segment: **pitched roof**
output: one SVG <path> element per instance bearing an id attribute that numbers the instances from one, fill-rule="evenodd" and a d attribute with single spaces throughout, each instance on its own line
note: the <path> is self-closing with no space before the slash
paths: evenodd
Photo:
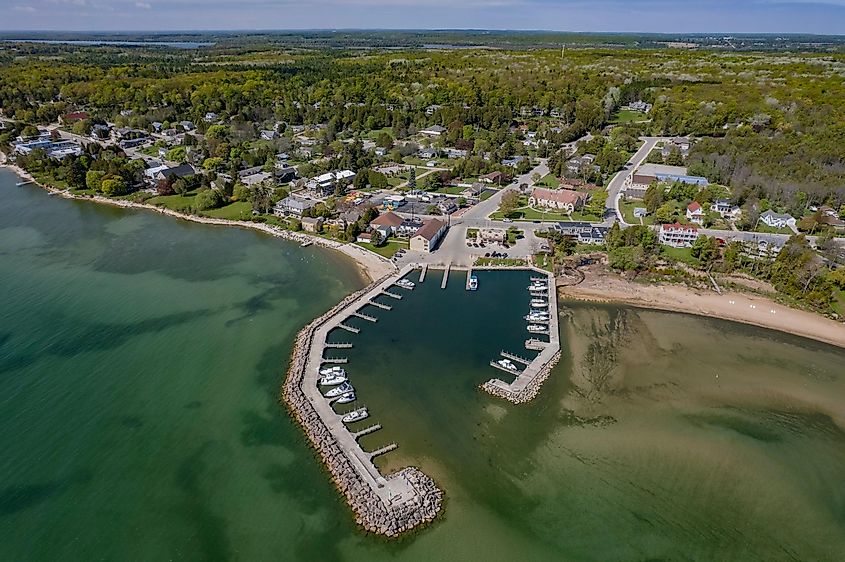
<path id="1" fill-rule="evenodd" d="M 195 175 L 196 173 L 193 167 L 189 164 L 183 164 L 178 166 L 177 166 L 163 170 L 162 169 L 160 173 L 166 178 L 174 177 L 180 178 Z"/>
<path id="2" fill-rule="evenodd" d="M 699 203 L 694 201 L 690 204 L 689 204 L 687 208 L 691 213 L 696 214 L 700 213 L 702 209 L 700 204 Z"/>
<path id="3" fill-rule="evenodd" d="M 549 200 L 564 204 L 576 205 L 586 199 L 586 195 L 580 192 L 565 189 L 557 190 L 552 190 L 540 188 L 536 188 L 532 190 L 532 197 L 538 200 Z"/>
<path id="4" fill-rule="evenodd" d="M 421 228 L 414 234 L 414 237 L 420 236 L 430 241 L 436 236 L 440 229 L 444 227 L 445 223 L 437 219 L 432 219 L 425 222 Z"/>
<path id="5" fill-rule="evenodd" d="M 697 226 L 693 225 L 686 225 L 675 222 L 677 223 L 665 224 L 661 225 L 661 229 L 666 231 L 671 230 L 678 230 L 682 231 L 687 230 L 697 231 L 698 230 Z"/>
<path id="6" fill-rule="evenodd" d="M 371 225 L 381 226 L 396 227 L 400 226 L 404 220 L 393 212 L 388 212 L 383 214 L 382 214 L 370 222 Z"/>

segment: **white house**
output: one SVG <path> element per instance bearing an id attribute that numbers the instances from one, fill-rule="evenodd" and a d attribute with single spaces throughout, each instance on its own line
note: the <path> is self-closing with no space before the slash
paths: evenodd
<path id="1" fill-rule="evenodd" d="M 410 238 L 410 250 L 428 253 L 432 252 L 443 237 L 448 229 L 446 223 L 437 219 L 431 219 L 424 222 L 422 227 Z"/>
<path id="2" fill-rule="evenodd" d="M 531 193 L 528 202 L 531 207 L 543 207 L 563 210 L 569 214 L 580 208 L 585 204 L 588 198 L 587 194 L 577 191 L 564 189 L 554 190 L 539 188 L 534 188 Z"/>
<path id="3" fill-rule="evenodd" d="M 787 228 L 790 221 L 796 220 L 791 215 L 775 213 L 773 210 L 768 210 L 760 215 L 760 221 L 772 228 Z"/>
<path id="4" fill-rule="evenodd" d="M 432 137 L 439 137 L 446 132 L 446 128 L 439 125 L 435 125 L 419 131 L 421 134 Z"/>
<path id="5" fill-rule="evenodd" d="M 693 225 L 684 225 L 677 223 L 672 224 L 662 224 L 659 233 L 659 243 L 678 248 L 683 247 L 691 247 L 699 235 L 697 226 Z"/>
<path id="6" fill-rule="evenodd" d="M 725 199 L 720 199 L 711 204 L 711 211 L 718 213 L 724 218 L 729 219 L 736 219 L 741 213 L 740 207 L 731 205 L 729 200 Z"/>
<path id="7" fill-rule="evenodd" d="M 698 225 L 703 225 L 704 223 L 705 214 L 701 206 L 698 202 L 693 202 L 688 205 L 686 212 L 686 217 L 689 221 Z"/>

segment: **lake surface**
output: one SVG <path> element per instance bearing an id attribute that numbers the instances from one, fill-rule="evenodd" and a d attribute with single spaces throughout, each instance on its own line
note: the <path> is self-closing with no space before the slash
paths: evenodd
<path id="1" fill-rule="evenodd" d="M 49 44 L 62 44 L 84 46 L 119 46 L 142 47 L 167 47 L 179 49 L 195 50 L 196 49 L 212 46 L 216 43 L 210 42 L 165 41 L 141 41 L 119 40 L 56 40 L 34 39 L 3 39 L 2 42 Z"/>
<path id="2" fill-rule="evenodd" d="M 0 560 L 712 560 L 838 560 L 845 551 L 845 351 L 790 336 L 720 321 L 620 307 L 565 303 L 561 325 L 564 357 L 533 403 L 516 407 L 477 391 L 477 385 L 500 373 L 487 364 L 501 348 L 517 352 L 524 339 L 524 276 L 481 272 L 479 292 L 467 293 L 459 273 L 442 292 L 436 274 L 388 311 L 368 310 L 381 319 L 341 338 L 356 344 L 346 355 L 359 399 L 385 429 L 364 438 L 366 449 L 396 440 L 400 448 L 378 460 L 385 471 L 414 463 L 434 478 L 447 494 L 444 517 L 430 527 L 392 543 L 360 533 L 302 437 L 276 399 L 295 331 L 363 282 L 347 260 L 330 252 L 291 244 L 250 231 L 193 224 L 142 211 L 128 211 L 50 197 L 36 187 L 15 187 L 16 176 L 0 169 L 0 425 Z"/>

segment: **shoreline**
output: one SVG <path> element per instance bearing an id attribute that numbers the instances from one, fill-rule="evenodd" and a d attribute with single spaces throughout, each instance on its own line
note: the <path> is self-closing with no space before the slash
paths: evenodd
<path id="1" fill-rule="evenodd" d="M 148 210 L 179 219 L 202 224 L 222 226 L 231 226 L 256 230 L 275 237 L 298 243 L 309 242 L 316 246 L 336 251 L 353 260 L 366 285 L 396 270 L 394 264 L 378 255 L 352 243 L 344 243 L 315 236 L 302 232 L 294 232 L 263 223 L 222 219 L 192 215 L 145 203 L 112 199 L 98 195 L 92 196 L 80 196 L 42 184 L 26 171 L 17 165 L 8 163 L 5 154 L 0 151 L 0 168 L 7 168 L 24 180 L 31 182 L 49 193 L 67 199 L 92 202 L 116 207 Z"/>
<path id="2" fill-rule="evenodd" d="M 643 285 L 625 280 L 607 272 L 587 268 L 585 280 L 579 285 L 557 288 L 562 298 L 591 302 L 623 304 L 645 309 L 688 314 L 731 321 L 798 336 L 845 349 L 845 324 L 838 322 L 815 313 L 789 307 L 762 296 L 730 291 L 719 293 L 698 290 L 679 285 L 663 284 Z"/>

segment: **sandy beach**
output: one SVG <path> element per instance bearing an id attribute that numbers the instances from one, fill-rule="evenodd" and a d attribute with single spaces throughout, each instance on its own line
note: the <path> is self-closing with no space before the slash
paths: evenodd
<path id="1" fill-rule="evenodd" d="M 354 244 L 346 244 L 301 232 L 294 232 L 263 223 L 210 218 L 187 214 L 148 204 L 97 196 L 90 197 L 74 195 L 67 191 L 55 189 L 39 183 L 25 170 L 16 165 L 8 163 L 5 154 L 0 151 L 0 166 L 8 168 L 25 180 L 33 182 L 53 194 L 69 199 L 88 201 L 119 207 L 150 210 L 176 218 L 198 223 L 254 229 L 276 237 L 299 243 L 309 242 L 314 245 L 338 251 L 353 259 L 370 282 L 380 278 L 395 270 L 394 264 L 381 256 Z"/>
<path id="2" fill-rule="evenodd" d="M 761 296 L 732 292 L 719 293 L 692 289 L 679 285 L 647 285 L 627 281 L 601 267 L 584 269 L 586 278 L 580 285 L 559 288 L 561 297 L 589 301 L 622 303 L 644 308 L 687 313 L 744 323 L 785 332 L 845 348 L 845 324 L 824 317 L 818 314 L 788 307 Z"/>

